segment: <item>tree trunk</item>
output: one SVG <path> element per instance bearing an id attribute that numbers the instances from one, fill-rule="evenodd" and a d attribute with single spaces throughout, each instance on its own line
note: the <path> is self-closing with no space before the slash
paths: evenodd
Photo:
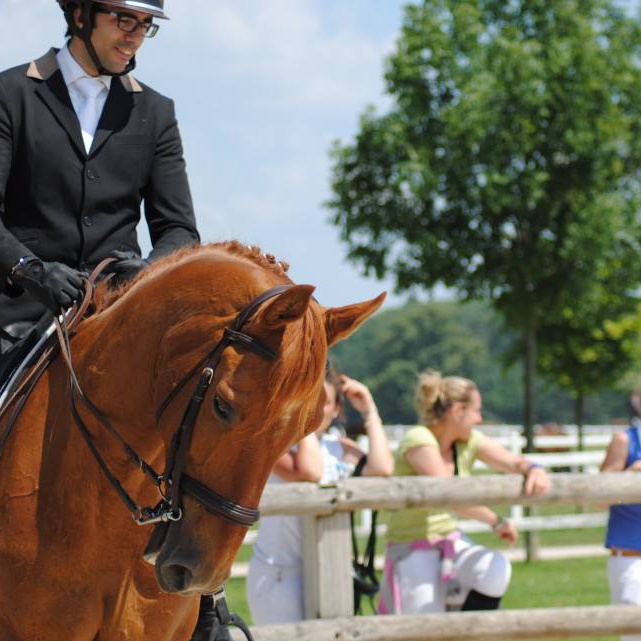
<path id="1" fill-rule="evenodd" d="M 535 395 L 536 364 L 537 360 L 536 347 L 536 330 L 532 322 L 525 328 L 524 343 L 524 402 L 523 427 L 526 440 L 525 452 L 531 452 L 535 450 L 534 441 Z M 538 537 L 537 532 L 525 532 L 524 543 L 527 562 L 535 561 L 537 557 Z M 524 516 L 530 516 L 536 514 L 536 508 L 530 507 L 524 507 Z"/>
<path id="2" fill-rule="evenodd" d="M 534 452 L 534 428 L 535 406 L 535 385 L 537 356 L 536 351 L 536 331 L 534 325 L 530 324 L 525 328 L 524 339 L 524 401 L 523 424 L 524 434 L 526 441 L 525 452 Z"/>
<path id="3" fill-rule="evenodd" d="M 584 410 L 585 398 L 584 393 L 580 390 L 575 400 L 574 412 L 575 416 L 575 423 L 577 428 L 578 444 L 578 451 L 584 451 Z"/>
<path id="4" fill-rule="evenodd" d="M 578 442 L 577 445 L 578 451 L 584 451 L 584 414 L 585 396 L 583 391 L 579 391 L 575 400 L 574 407 L 574 419 L 577 431 Z M 584 513 L 588 510 L 586 504 L 581 504 L 577 506 L 577 513 Z M 578 471 L 581 473 L 585 471 L 584 466 L 580 464 Z"/>

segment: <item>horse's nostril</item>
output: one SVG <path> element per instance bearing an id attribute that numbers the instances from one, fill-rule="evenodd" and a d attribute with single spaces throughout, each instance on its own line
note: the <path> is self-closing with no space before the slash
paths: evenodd
<path id="1" fill-rule="evenodd" d="M 175 592 L 180 592 L 188 589 L 192 581 L 193 576 L 191 570 L 184 566 L 177 564 L 167 564 L 162 567 L 161 572 L 165 589 Z"/>

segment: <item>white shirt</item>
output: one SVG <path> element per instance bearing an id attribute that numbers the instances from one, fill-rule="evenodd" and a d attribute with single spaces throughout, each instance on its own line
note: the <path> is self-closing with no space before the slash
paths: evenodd
<path id="1" fill-rule="evenodd" d="M 302 524 L 301 517 L 295 516 L 273 516 L 261 519 L 257 537 L 253 547 L 253 554 L 264 562 L 281 568 L 298 569 L 302 568 Z M 320 440 L 320 447 L 323 460 L 323 477 L 319 484 L 327 484 L 349 476 L 353 473 L 354 466 L 345 465 L 342 460 L 344 453 L 338 435 L 331 433 L 325 433 Z M 272 474 L 267 482 L 274 483 L 284 483 L 282 479 Z"/>
<path id="2" fill-rule="evenodd" d="M 83 94 L 77 88 L 76 81 L 81 78 L 89 78 L 96 86 L 96 108 L 93 116 L 81 127 L 86 150 L 90 149 L 101 114 L 109 92 L 112 77 L 103 75 L 92 77 L 87 74 L 73 57 L 66 43 L 56 55 L 58 64 L 69 93 L 73 107 L 79 119 L 85 99 Z"/>

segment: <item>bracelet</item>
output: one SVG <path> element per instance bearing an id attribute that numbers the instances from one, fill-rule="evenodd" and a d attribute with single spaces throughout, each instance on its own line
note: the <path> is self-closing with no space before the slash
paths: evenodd
<path id="1" fill-rule="evenodd" d="M 494 532 L 498 531 L 500 529 L 508 523 L 507 519 L 501 516 L 498 516 L 498 518 L 497 522 L 493 525 L 491 527 Z"/>
<path id="2" fill-rule="evenodd" d="M 536 468 L 545 469 L 543 465 L 535 463 L 531 463 L 527 468 L 525 475 L 526 477 L 530 472 L 531 470 Z"/>

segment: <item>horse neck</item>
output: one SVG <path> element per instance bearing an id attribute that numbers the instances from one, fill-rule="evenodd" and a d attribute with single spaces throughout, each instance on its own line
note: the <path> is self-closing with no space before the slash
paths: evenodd
<path id="1" fill-rule="evenodd" d="M 118 423 L 127 425 L 128 429 L 140 443 L 140 447 L 155 447 L 160 436 L 156 426 L 156 414 L 164 398 L 166 381 L 158 381 L 164 376 L 178 380 L 213 346 L 215 329 L 228 324 L 239 310 L 238 298 L 251 300 L 254 291 L 263 291 L 283 280 L 244 260 L 222 253 L 191 260 L 161 269 L 136 284 L 120 299 L 88 321 L 84 332 L 78 335 L 80 369 L 88 383 L 85 391 L 99 408 L 112 408 Z M 235 283 L 234 291 L 225 290 L 226 284 Z M 217 291 L 215 298 L 208 292 Z"/>
<path id="2" fill-rule="evenodd" d="M 117 303 L 111 308 L 91 319 L 82 327 L 72 345 L 74 360 L 79 381 L 85 395 L 108 419 L 130 444 L 144 456 L 157 451 L 161 445 L 160 436 L 155 427 L 156 400 L 154 383 L 156 360 L 165 334 L 173 319 L 160 316 L 155 305 L 146 305 L 134 298 L 126 304 Z"/>

